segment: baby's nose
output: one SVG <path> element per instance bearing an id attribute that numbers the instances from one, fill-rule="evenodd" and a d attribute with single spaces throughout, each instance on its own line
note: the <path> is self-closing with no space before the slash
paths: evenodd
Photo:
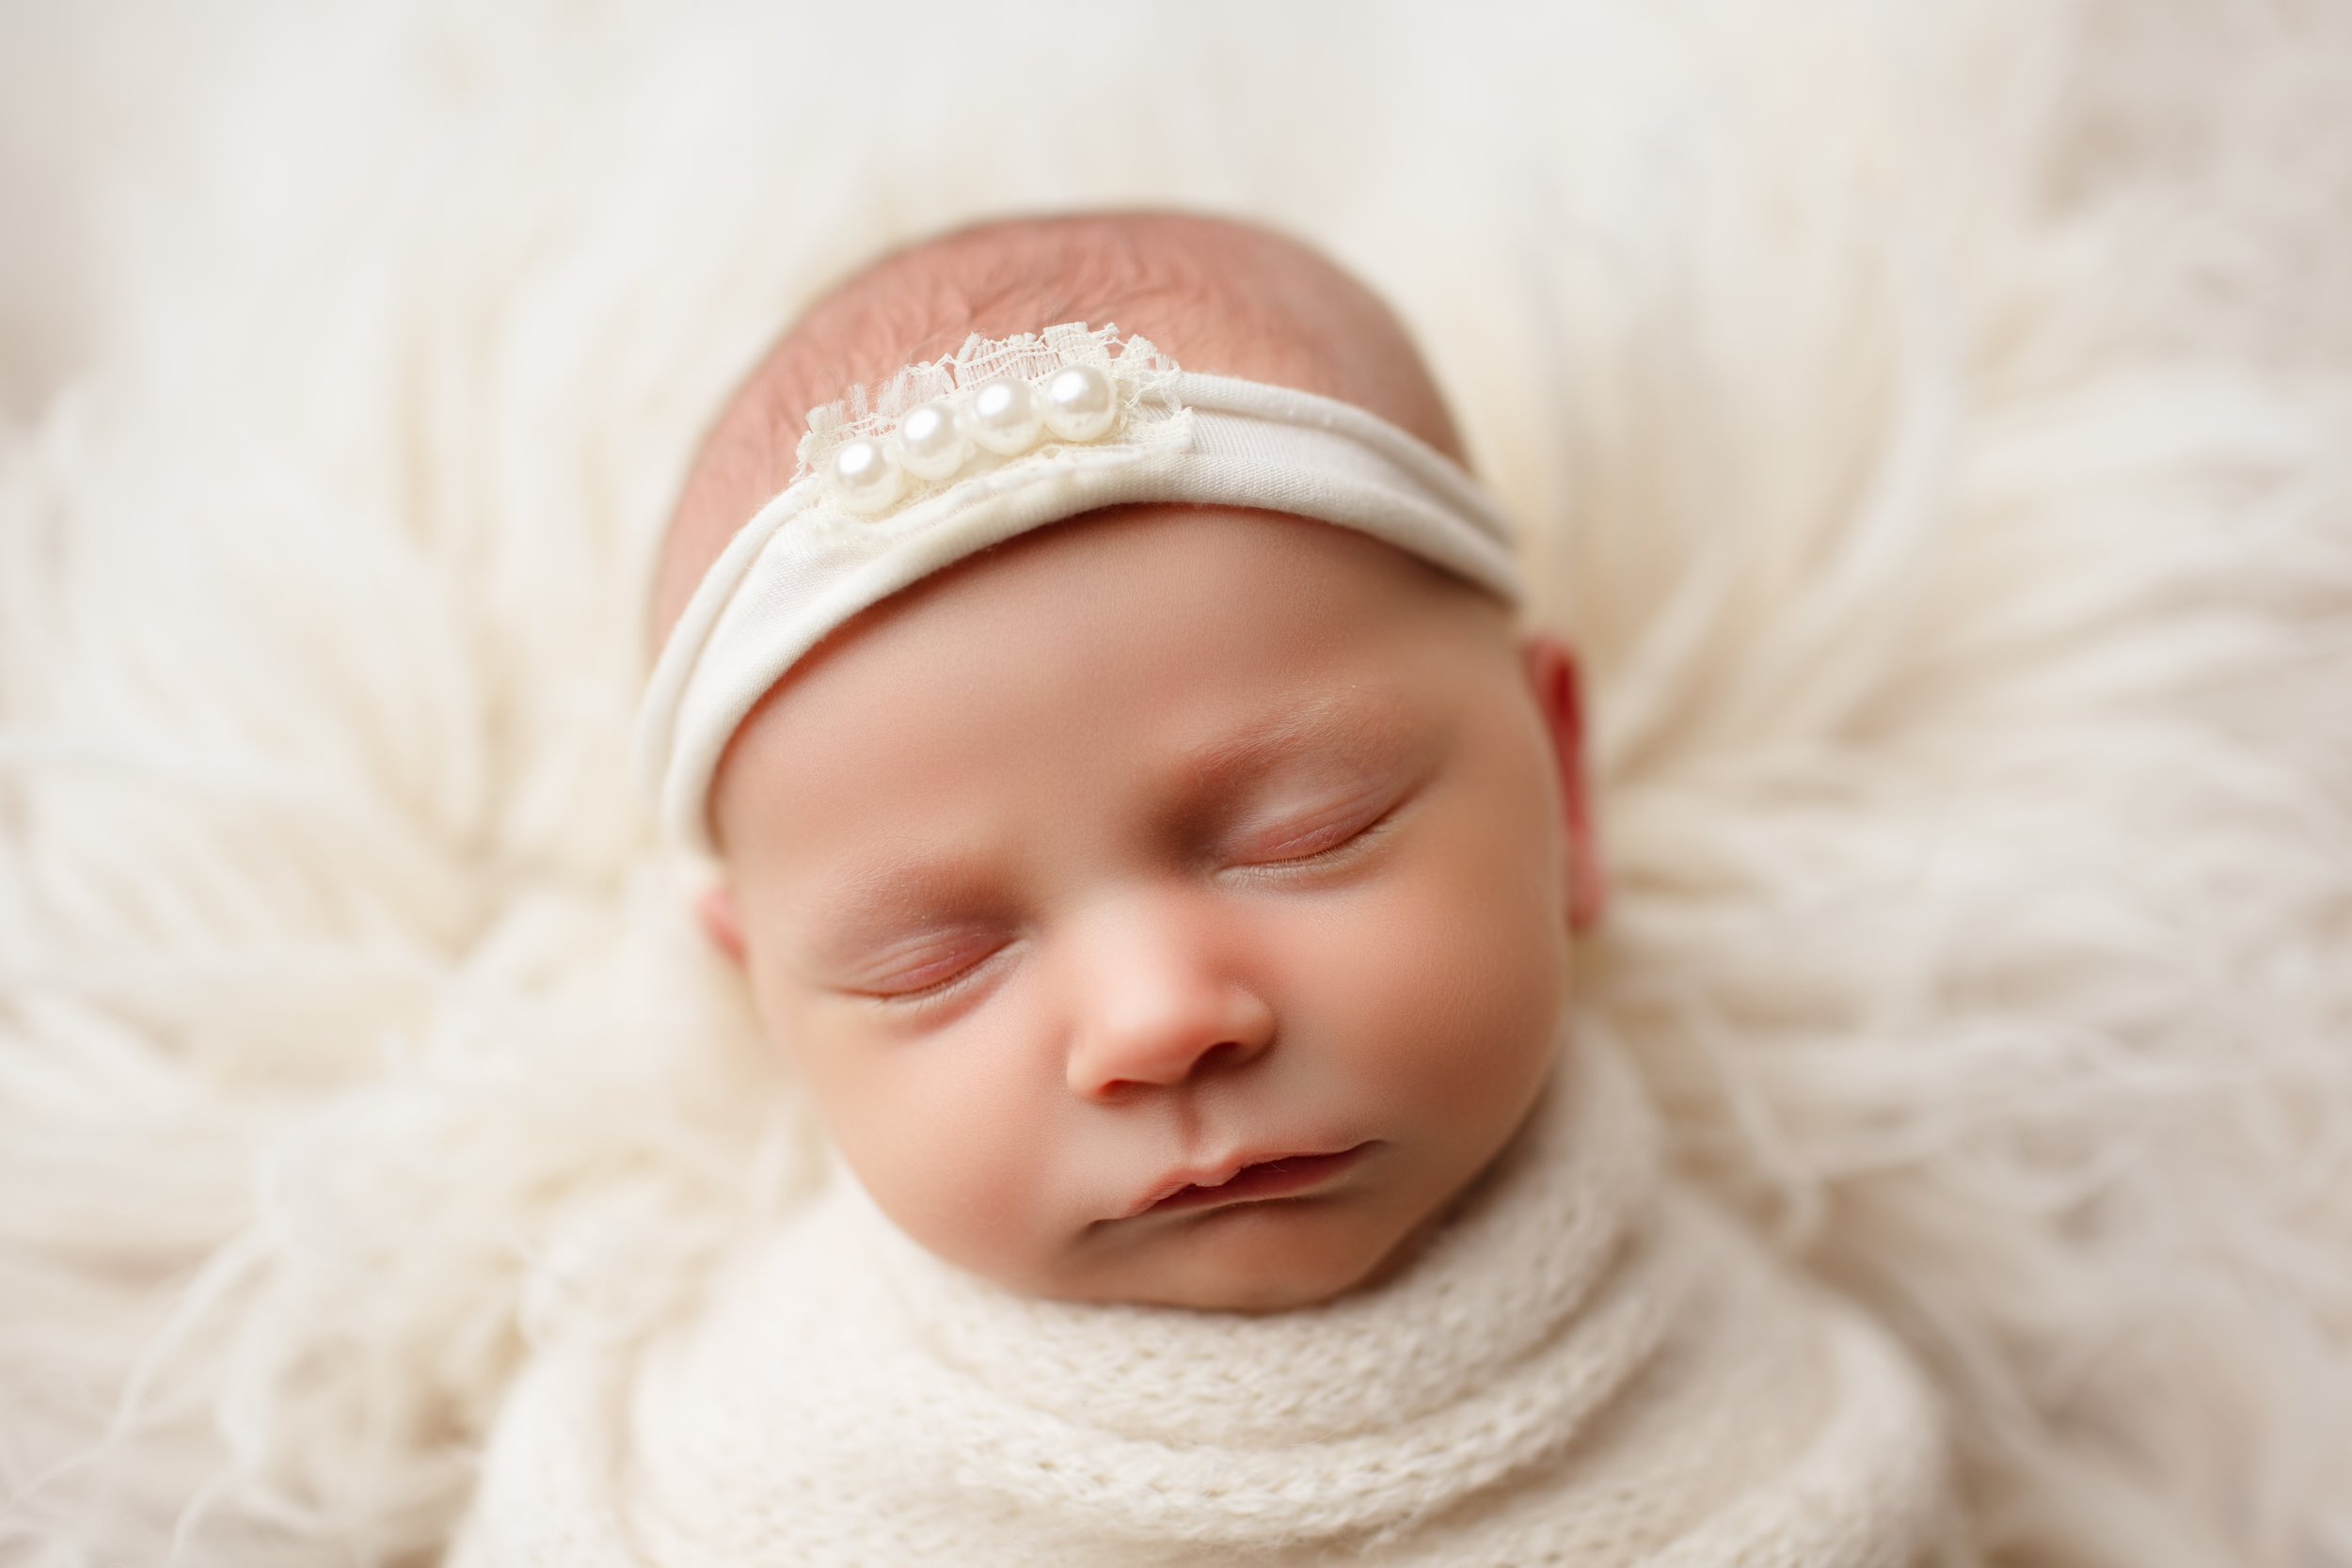
<path id="1" fill-rule="evenodd" d="M 1272 1041 L 1277 1022 L 1273 1007 L 1224 958 L 1216 932 L 1177 908 L 1130 907 L 1098 921 L 1077 959 L 1079 994 L 1066 1070 L 1072 1091 L 1090 1100 L 1115 1099 L 1138 1085 L 1173 1085 L 1198 1073 L 1238 1067 L 1261 1055 Z"/>

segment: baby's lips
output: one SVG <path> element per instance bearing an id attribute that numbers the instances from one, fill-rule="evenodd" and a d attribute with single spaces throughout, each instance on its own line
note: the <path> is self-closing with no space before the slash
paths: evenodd
<path id="1" fill-rule="evenodd" d="M 1292 1196 L 1322 1184 L 1351 1165 L 1368 1144 L 1359 1144 L 1344 1149 L 1317 1153 L 1287 1153 L 1237 1158 L 1210 1169 L 1173 1173 L 1122 1217 L 1133 1218 L 1152 1212 L 1166 1212 Z"/>

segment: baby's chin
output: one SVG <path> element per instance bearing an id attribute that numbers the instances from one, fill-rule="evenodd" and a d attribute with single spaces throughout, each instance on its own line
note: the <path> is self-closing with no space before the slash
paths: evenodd
<path id="1" fill-rule="evenodd" d="M 1319 1306 L 1389 1279 L 1416 1252 L 1430 1227 L 1427 1223 L 1399 1228 L 1368 1224 L 1363 1217 L 1343 1215 L 1315 1197 L 1240 1205 L 1201 1214 L 1114 1263 L 1031 1283 L 1030 1293 L 1090 1304 L 1119 1304 L 1258 1314 L 1287 1312 Z"/>

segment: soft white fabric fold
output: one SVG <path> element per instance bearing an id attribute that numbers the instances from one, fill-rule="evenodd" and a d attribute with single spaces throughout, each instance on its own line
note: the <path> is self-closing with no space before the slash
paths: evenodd
<path id="1" fill-rule="evenodd" d="M 882 515 L 863 515 L 840 504 L 820 465 L 840 411 L 814 410 L 801 475 L 741 530 L 706 576 L 668 640 L 648 687 L 638 732 L 641 771 L 669 827 L 688 844 L 707 846 L 705 803 L 711 776 L 736 727 L 791 664 L 857 612 L 960 560 L 1031 530 L 1101 507 L 1149 501 L 1253 507 L 1358 529 L 1515 603 L 1520 592 L 1508 523 L 1463 469 L 1413 436 L 1359 407 L 1296 389 L 1180 371 L 1139 338 L 1117 346 L 1111 326 L 1094 332 L 1072 323 L 1037 338 L 997 342 L 975 338 L 946 367 L 910 367 L 934 372 L 933 393 L 1012 368 L 1046 372 L 1060 364 L 1091 364 L 1118 376 L 1123 417 L 1114 433 L 1089 443 L 1051 440 L 1009 459 L 979 452 L 944 485 L 922 487 Z M 886 436 L 895 407 L 852 428 Z"/>
<path id="2" fill-rule="evenodd" d="M 1657 1133 L 1640 1092 L 1612 1050 L 1589 1039 L 1574 1045 L 1528 1128 L 1414 1259 L 1389 1282 L 1313 1309 L 1266 1316 L 1053 1303 L 1014 1296 L 939 1263 L 897 1233 L 850 1180 L 738 1259 L 697 1317 L 644 1346 L 562 1345 L 536 1360 L 503 1414 L 457 1564 L 812 1565 L 1303 1564 L 1328 1560 L 1492 1568 L 1667 1562 L 1681 1568 L 1884 1568 L 1960 1558 L 1948 1530 L 1940 1418 L 1925 1387 L 1890 1340 L 1661 1176 Z"/>

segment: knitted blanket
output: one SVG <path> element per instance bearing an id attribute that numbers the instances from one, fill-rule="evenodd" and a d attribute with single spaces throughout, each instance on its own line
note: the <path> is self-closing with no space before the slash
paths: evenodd
<path id="1" fill-rule="evenodd" d="M 1394 1278 L 1311 1310 L 1266 1316 L 1045 1302 L 1013 1295 L 940 1263 L 898 1234 L 847 1176 L 732 1262 L 698 1315 L 644 1344 L 577 1342 L 551 1350 L 528 1372 L 498 1428 L 459 1568 L 528 1563 L 602 1564 L 1283 1564 L 1347 1559 L 1372 1564 L 1509 1565 L 1649 1563 L 1880 1568 L 1963 1556 L 1947 1532 L 1940 1418 L 1922 1383 L 1885 1335 L 1773 1261 L 1740 1229 L 1661 1177 L 1658 1131 L 1630 1075 L 1605 1040 L 1577 1039 L 1519 1137 Z"/>

